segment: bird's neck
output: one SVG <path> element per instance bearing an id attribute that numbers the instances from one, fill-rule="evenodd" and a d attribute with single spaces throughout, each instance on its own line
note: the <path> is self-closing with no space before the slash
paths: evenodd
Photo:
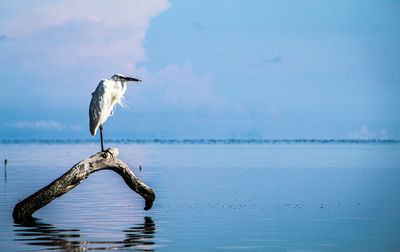
<path id="1" fill-rule="evenodd" d="M 124 94 L 127 88 L 127 83 L 125 82 L 121 82 L 122 93 L 123 92 Z"/>

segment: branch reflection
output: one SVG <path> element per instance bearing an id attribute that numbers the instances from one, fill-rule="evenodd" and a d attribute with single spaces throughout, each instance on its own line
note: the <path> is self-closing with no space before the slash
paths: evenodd
<path id="1" fill-rule="evenodd" d="M 155 236 L 156 227 L 151 217 L 144 217 L 144 223 L 140 223 L 133 226 L 126 230 L 123 230 L 126 238 L 121 241 L 92 241 L 85 240 L 85 236 L 81 234 L 79 229 L 62 229 L 58 228 L 53 225 L 41 222 L 40 219 L 34 218 L 27 220 L 22 223 L 15 223 L 14 228 L 15 226 L 14 232 L 17 237 L 15 241 L 23 242 L 25 245 L 32 246 L 37 246 L 43 249 L 56 250 L 80 251 L 93 250 L 130 249 L 137 251 L 154 251 L 155 243 L 153 240 Z"/>

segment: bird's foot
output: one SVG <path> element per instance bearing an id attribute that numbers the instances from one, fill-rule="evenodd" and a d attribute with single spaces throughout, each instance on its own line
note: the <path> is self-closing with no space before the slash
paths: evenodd
<path id="1" fill-rule="evenodd" d="M 102 154 L 101 154 L 103 158 L 112 158 L 114 156 L 112 152 L 111 153 L 110 149 L 111 148 L 107 149 L 104 151 L 102 151 Z"/>

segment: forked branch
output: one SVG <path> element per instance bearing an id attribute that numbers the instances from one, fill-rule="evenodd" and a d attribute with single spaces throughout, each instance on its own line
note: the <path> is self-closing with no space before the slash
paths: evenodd
<path id="1" fill-rule="evenodd" d="M 61 196 L 69 191 L 78 185 L 92 173 L 104 169 L 112 170 L 120 175 L 131 189 L 142 196 L 145 200 L 145 210 L 149 210 L 151 208 L 156 197 L 152 189 L 148 186 L 139 180 L 124 162 L 116 158 L 119 152 L 117 148 L 112 148 L 102 152 L 100 152 L 93 156 L 76 164 L 68 171 L 63 175 L 48 185 L 17 204 L 16 205 L 13 212 L 13 216 L 15 220 L 21 220 L 31 218 L 32 214 L 52 201 L 56 198 Z"/>

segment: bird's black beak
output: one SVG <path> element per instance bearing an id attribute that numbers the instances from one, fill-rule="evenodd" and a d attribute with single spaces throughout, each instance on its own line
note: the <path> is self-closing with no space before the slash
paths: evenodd
<path id="1" fill-rule="evenodd" d="M 123 77 L 123 80 L 129 82 L 127 81 L 132 81 L 141 82 L 141 80 L 139 79 L 128 77 Z"/>

